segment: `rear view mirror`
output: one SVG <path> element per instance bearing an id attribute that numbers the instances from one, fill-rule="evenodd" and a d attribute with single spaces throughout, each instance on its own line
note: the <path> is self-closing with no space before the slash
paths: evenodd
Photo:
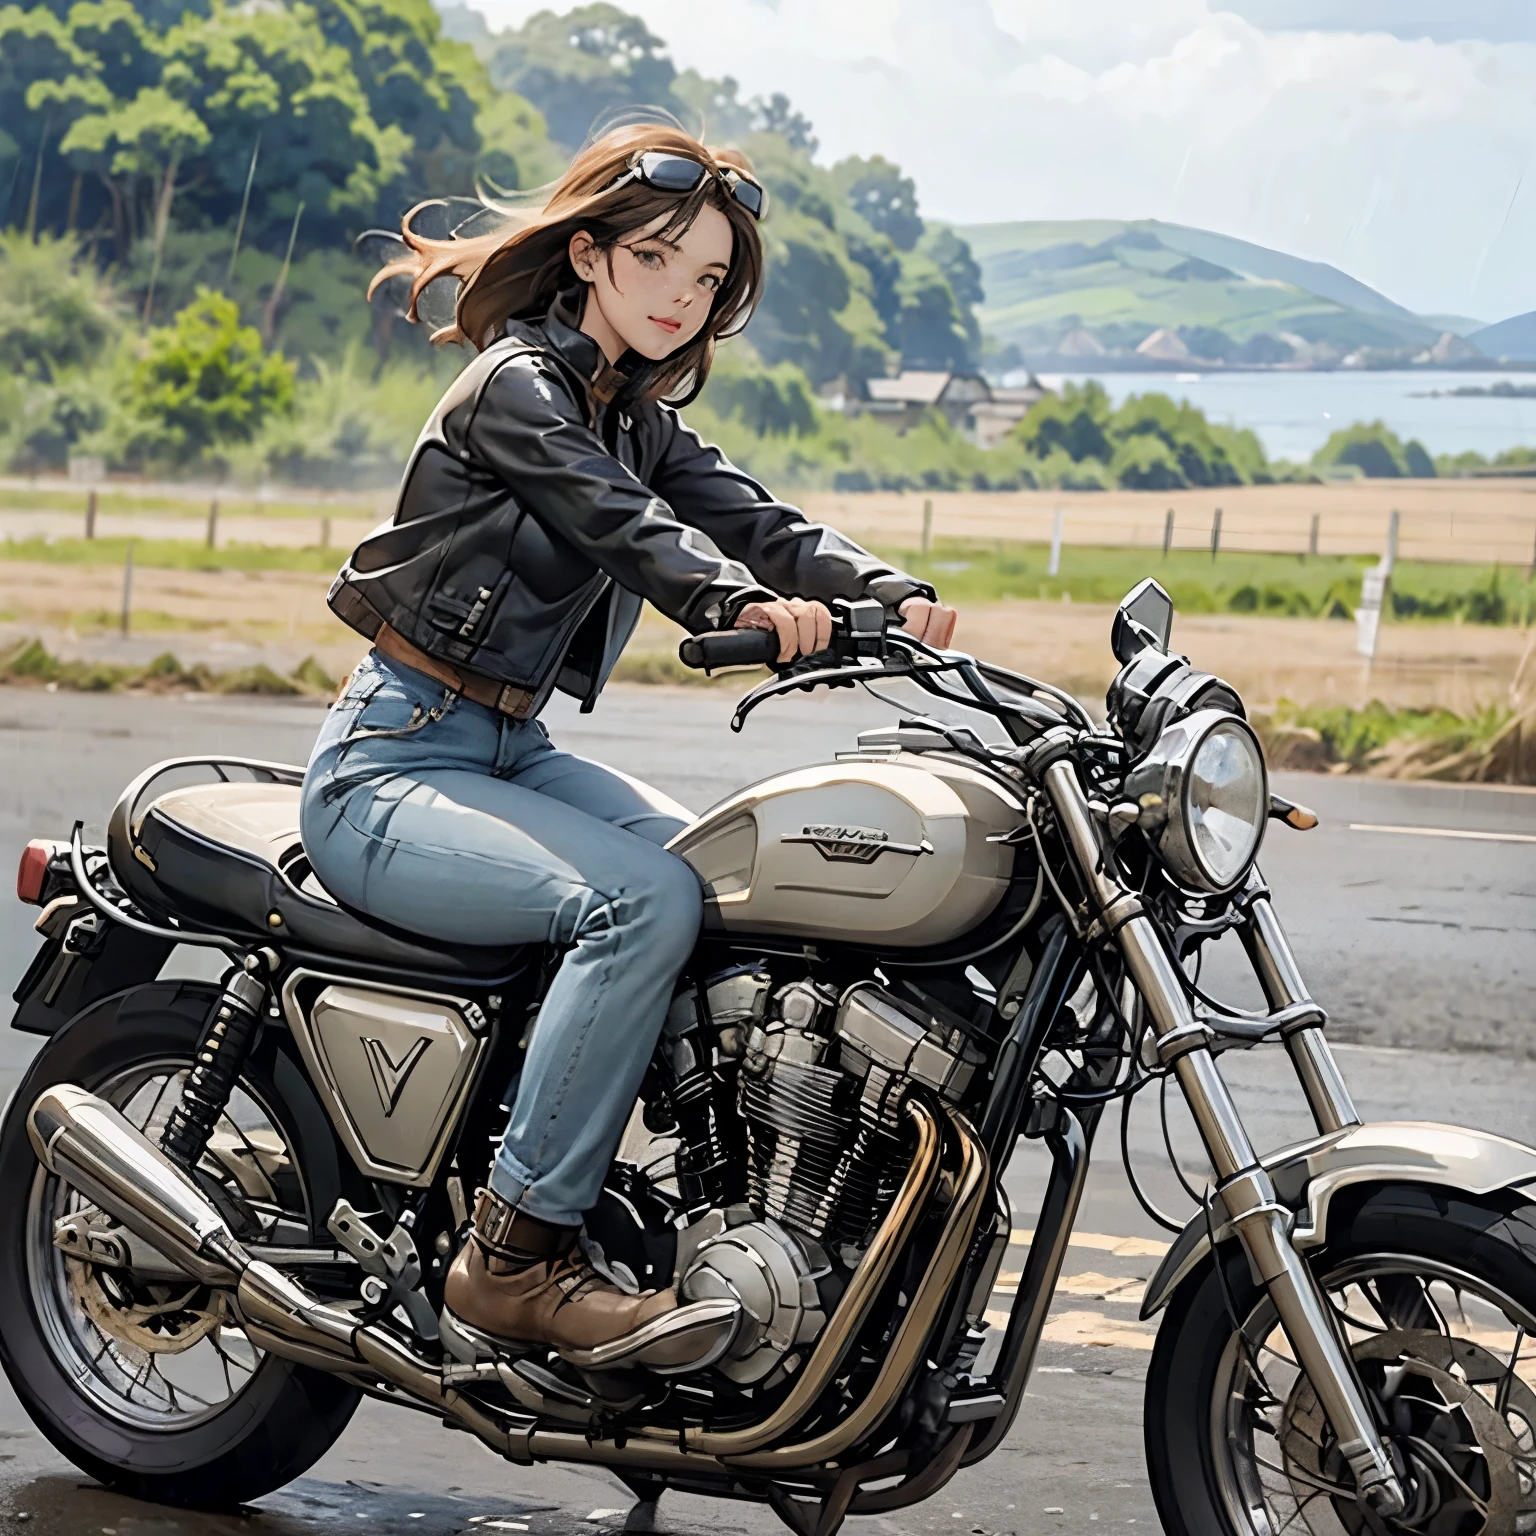
<path id="1" fill-rule="evenodd" d="M 1146 578 L 1129 592 L 1118 607 L 1112 629 L 1111 644 L 1113 653 L 1122 664 L 1126 664 L 1149 645 L 1165 653 L 1168 649 L 1174 612 L 1173 600 L 1155 579 Z"/>

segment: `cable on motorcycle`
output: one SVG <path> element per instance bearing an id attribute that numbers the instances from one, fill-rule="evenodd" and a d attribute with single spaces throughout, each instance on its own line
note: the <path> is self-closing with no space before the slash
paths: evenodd
<path id="1" fill-rule="evenodd" d="M 1129 1143 L 1129 1127 L 1131 1106 L 1135 1093 L 1124 1096 L 1122 1106 L 1120 1136 L 1122 1162 L 1132 1193 L 1143 1210 L 1157 1225 L 1173 1233 L 1182 1233 L 1184 1225 L 1162 1211 L 1143 1190 L 1134 1169 Z M 1138 1091 L 1153 1080 L 1149 1077 L 1141 1080 L 1137 1086 Z"/>

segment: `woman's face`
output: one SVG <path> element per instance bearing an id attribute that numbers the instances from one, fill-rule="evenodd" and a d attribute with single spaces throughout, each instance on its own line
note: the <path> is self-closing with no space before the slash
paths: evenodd
<path id="1" fill-rule="evenodd" d="M 730 222 L 720 210 L 706 203 L 689 229 L 664 240 L 656 232 L 665 227 L 666 215 L 660 216 L 649 226 L 623 238 L 609 254 L 599 251 L 585 231 L 573 236 L 568 250 L 576 273 L 589 287 L 581 328 L 596 340 L 612 363 L 628 348 L 653 361 L 667 357 L 696 336 L 709 316 L 713 299 L 727 274 L 734 244 Z"/>

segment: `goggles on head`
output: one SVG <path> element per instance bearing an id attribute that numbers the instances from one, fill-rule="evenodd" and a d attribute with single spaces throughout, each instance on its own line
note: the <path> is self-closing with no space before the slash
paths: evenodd
<path id="1" fill-rule="evenodd" d="M 726 166 L 713 171 L 700 162 L 689 157 L 662 151 L 646 151 L 632 159 L 629 169 L 604 190 L 612 191 L 635 180 L 658 190 L 682 194 L 694 191 L 703 178 L 711 174 L 715 175 L 730 196 L 757 220 L 764 218 L 768 200 L 765 188 L 732 167 Z"/>

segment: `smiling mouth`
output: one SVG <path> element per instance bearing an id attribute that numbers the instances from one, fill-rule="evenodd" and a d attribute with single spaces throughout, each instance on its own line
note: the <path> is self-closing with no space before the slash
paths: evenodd
<path id="1" fill-rule="evenodd" d="M 677 333 L 681 328 L 681 322 L 674 319 L 655 317 L 650 317 L 657 325 L 670 333 Z"/>

